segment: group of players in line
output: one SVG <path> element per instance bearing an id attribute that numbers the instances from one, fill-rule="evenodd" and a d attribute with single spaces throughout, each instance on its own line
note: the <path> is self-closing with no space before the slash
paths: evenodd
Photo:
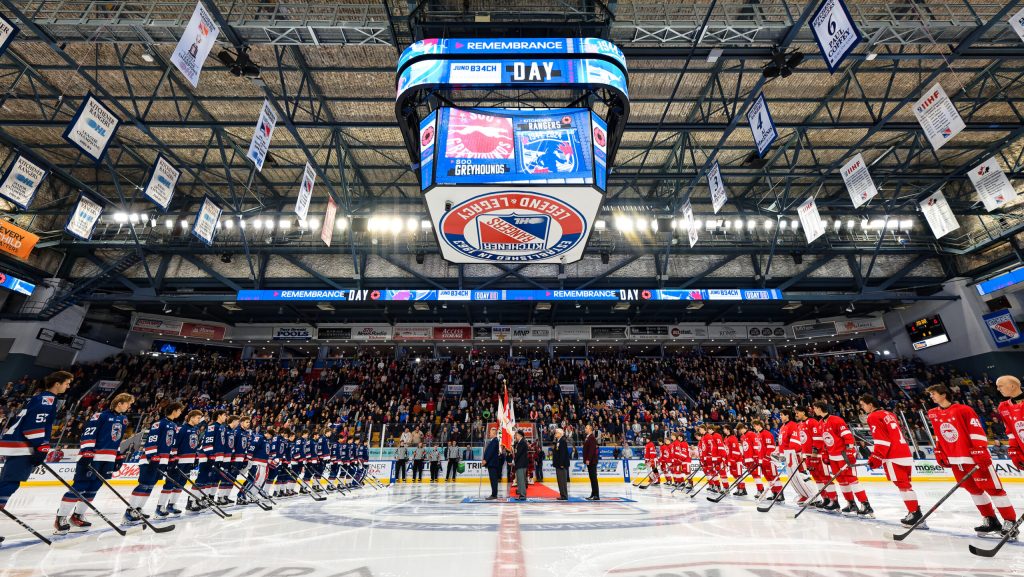
<path id="1" fill-rule="evenodd" d="M 733 496 L 747 496 L 745 478 L 750 477 L 756 481 L 757 499 L 785 500 L 776 462 L 785 464 L 786 470 L 801 472 L 791 480 L 798 495 L 797 504 L 813 506 L 822 511 L 874 518 L 874 513 L 865 491 L 860 487 L 856 470 L 857 455 L 856 440 L 843 418 L 830 413 L 827 403 L 815 401 L 809 409 L 802 407 L 782 410 L 778 441 L 759 419 L 751 422 L 752 430 L 741 422 L 735 426 L 698 425 L 697 458 L 709 491 L 721 495 L 736 486 Z M 939 465 L 951 470 L 958 483 L 969 494 L 984 520 L 974 531 L 980 536 L 995 536 L 1016 540 L 1020 525 L 1013 506 L 994 467 L 985 432 L 973 408 L 954 402 L 949 387 L 937 384 L 926 390 L 935 406 L 927 413 L 935 435 L 935 458 Z M 912 451 L 903 434 L 897 417 L 869 394 L 858 398 L 873 439 L 873 449 L 867 461 L 868 468 L 883 469 L 887 479 L 896 485 L 908 512 L 901 525 L 927 529 L 911 481 L 914 465 Z M 663 475 L 667 484 L 693 490 L 690 447 L 682 436 L 674 433 L 664 438 L 660 447 L 652 440 L 645 445 L 644 458 L 650 471 L 650 484 L 659 485 Z M 1015 466 L 1024 470 L 1024 393 L 1019 379 L 1007 375 L 997 380 L 997 388 L 1006 399 L 997 408 L 1007 430 L 1010 459 Z M 839 501 L 839 491 L 847 501 L 844 508 Z"/>
<path id="2" fill-rule="evenodd" d="M 362 486 L 366 477 L 369 448 L 365 442 L 328 427 L 297 432 L 288 427 L 251 429 L 251 419 L 215 409 L 207 414 L 194 409 L 185 415 L 182 403 L 172 403 L 164 409 L 164 416 L 150 425 L 139 460 L 139 477 L 121 523 L 126 526 L 137 524 L 150 517 L 140 512 L 159 481 L 164 481 L 154 514 L 158 519 L 183 514 L 176 504 L 188 484 L 194 488 L 184 509 L 193 512 L 232 504 L 231 493 L 238 486 L 235 503 L 240 505 L 309 492 L 326 492 Z M 85 531 L 93 525 L 85 516 L 90 504 L 107 479 L 120 469 L 125 456 L 119 452 L 128 422 L 125 416 L 135 399 L 128 393 L 115 394 L 105 408 L 93 414 L 83 430 L 73 481 L 61 500 L 54 523 L 54 535 Z M 56 396 L 67 391 L 72 375 L 60 371 L 46 378 L 47 389 L 34 396 L 8 425 L 0 439 L 0 456 L 7 457 L 0 475 L 0 510 L 36 466 L 46 462 L 56 407 Z"/>

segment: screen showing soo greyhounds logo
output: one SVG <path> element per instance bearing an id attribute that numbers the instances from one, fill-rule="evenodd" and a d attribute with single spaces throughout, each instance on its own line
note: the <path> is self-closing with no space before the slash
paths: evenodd
<path id="1" fill-rule="evenodd" d="M 554 197 L 539 193 L 516 191 L 501 191 L 477 196 L 453 207 L 441 218 L 440 227 L 442 240 L 457 250 L 475 258 L 500 261 L 529 261 L 554 257 L 571 249 L 583 240 L 586 227 L 585 219 L 579 210 Z"/>

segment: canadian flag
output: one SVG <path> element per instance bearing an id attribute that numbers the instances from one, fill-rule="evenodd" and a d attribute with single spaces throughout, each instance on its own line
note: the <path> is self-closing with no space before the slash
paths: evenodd
<path id="1" fill-rule="evenodd" d="M 500 443 L 506 450 L 511 451 L 513 436 L 516 426 L 514 409 L 508 395 L 507 385 L 504 390 L 504 400 L 499 399 L 499 405 L 497 414 L 500 431 Z"/>

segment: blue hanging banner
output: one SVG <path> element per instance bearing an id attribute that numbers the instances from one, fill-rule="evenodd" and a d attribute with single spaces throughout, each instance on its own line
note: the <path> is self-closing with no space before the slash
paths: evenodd
<path id="1" fill-rule="evenodd" d="M 83 154 L 93 159 L 97 164 L 101 161 L 121 122 L 119 118 L 108 108 L 91 94 L 87 93 L 71 121 L 63 134 L 63 138 L 81 150 Z"/>
<path id="2" fill-rule="evenodd" d="M 0 56 L 4 53 L 8 47 L 15 38 L 19 32 L 19 28 L 11 21 L 7 19 L 4 15 L 0 14 Z"/>
<path id="3" fill-rule="evenodd" d="M 1002 310 L 983 315 L 983 320 L 991 335 L 997 347 L 1001 348 L 1021 343 L 1024 339 L 1009 310 Z"/>
<path id="4" fill-rule="evenodd" d="M 810 23 L 811 29 L 820 51 L 830 73 L 834 73 L 842 62 L 862 40 L 862 35 L 856 26 L 850 13 L 842 0 L 824 0 L 812 17 Z"/>
<path id="5" fill-rule="evenodd" d="M 759 157 L 763 157 L 765 153 L 771 145 L 778 137 L 778 133 L 764 96 L 763 91 L 753 103 L 747 113 L 747 119 L 756 147 Z"/>

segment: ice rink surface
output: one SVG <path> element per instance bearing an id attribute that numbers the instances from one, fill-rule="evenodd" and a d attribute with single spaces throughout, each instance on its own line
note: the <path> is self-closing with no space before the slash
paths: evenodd
<path id="1" fill-rule="evenodd" d="M 795 507 L 787 502 L 766 514 L 757 512 L 752 498 L 729 498 L 719 504 L 707 502 L 704 492 L 694 500 L 659 486 L 643 491 L 621 484 L 602 485 L 602 498 L 618 498 L 598 503 L 542 501 L 522 503 L 477 503 L 478 485 L 461 483 L 444 485 L 398 485 L 379 491 L 368 488 L 319 503 L 304 495 L 284 500 L 268 513 L 251 506 L 228 508 L 235 516 L 224 521 L 208 513 L 175 518 L 176 530 L 161 535 L 135 528 L 124 538 L 113 532 L 92 513 L 93 531 L 54 538 L 52 548 L 38 543 L 6 518 L 0 518 L 0 533 L 8 537 L 0 551 L 0 577 L 100 577 L 104 576 L 219 577 L 435 577 L 676 577 L 985 577 L 1024 575 L 1024 545 L 1010 543 L 992 560 L 969 554 L 969 543 L 990 547 L 996 541 L 974 537 L 971 529 L 981 520 L 966 493 L 958 493 L 930 521 L 931 528 L 897 544 L 888 535 L 902 530 L 897 521 L 906 513 L 891 484 L 866 483 L 878 519 L 862 520 L 809 511 L 794 521 Z M 23 487 L 8 508 L 48 536 L 61 491 L 55 487 Z M 944 483 L 921 483 L 917 488 L 925 510 L 949 487 Z M 124 507 L 104 490 L 95 504 L 117 522 Z M 1019 514 L 1024 512 L 1024 486 L 1008 485 Z M 590 493 L 586 484 L 572 483 L 569 493 L 580 498 Z"/>

